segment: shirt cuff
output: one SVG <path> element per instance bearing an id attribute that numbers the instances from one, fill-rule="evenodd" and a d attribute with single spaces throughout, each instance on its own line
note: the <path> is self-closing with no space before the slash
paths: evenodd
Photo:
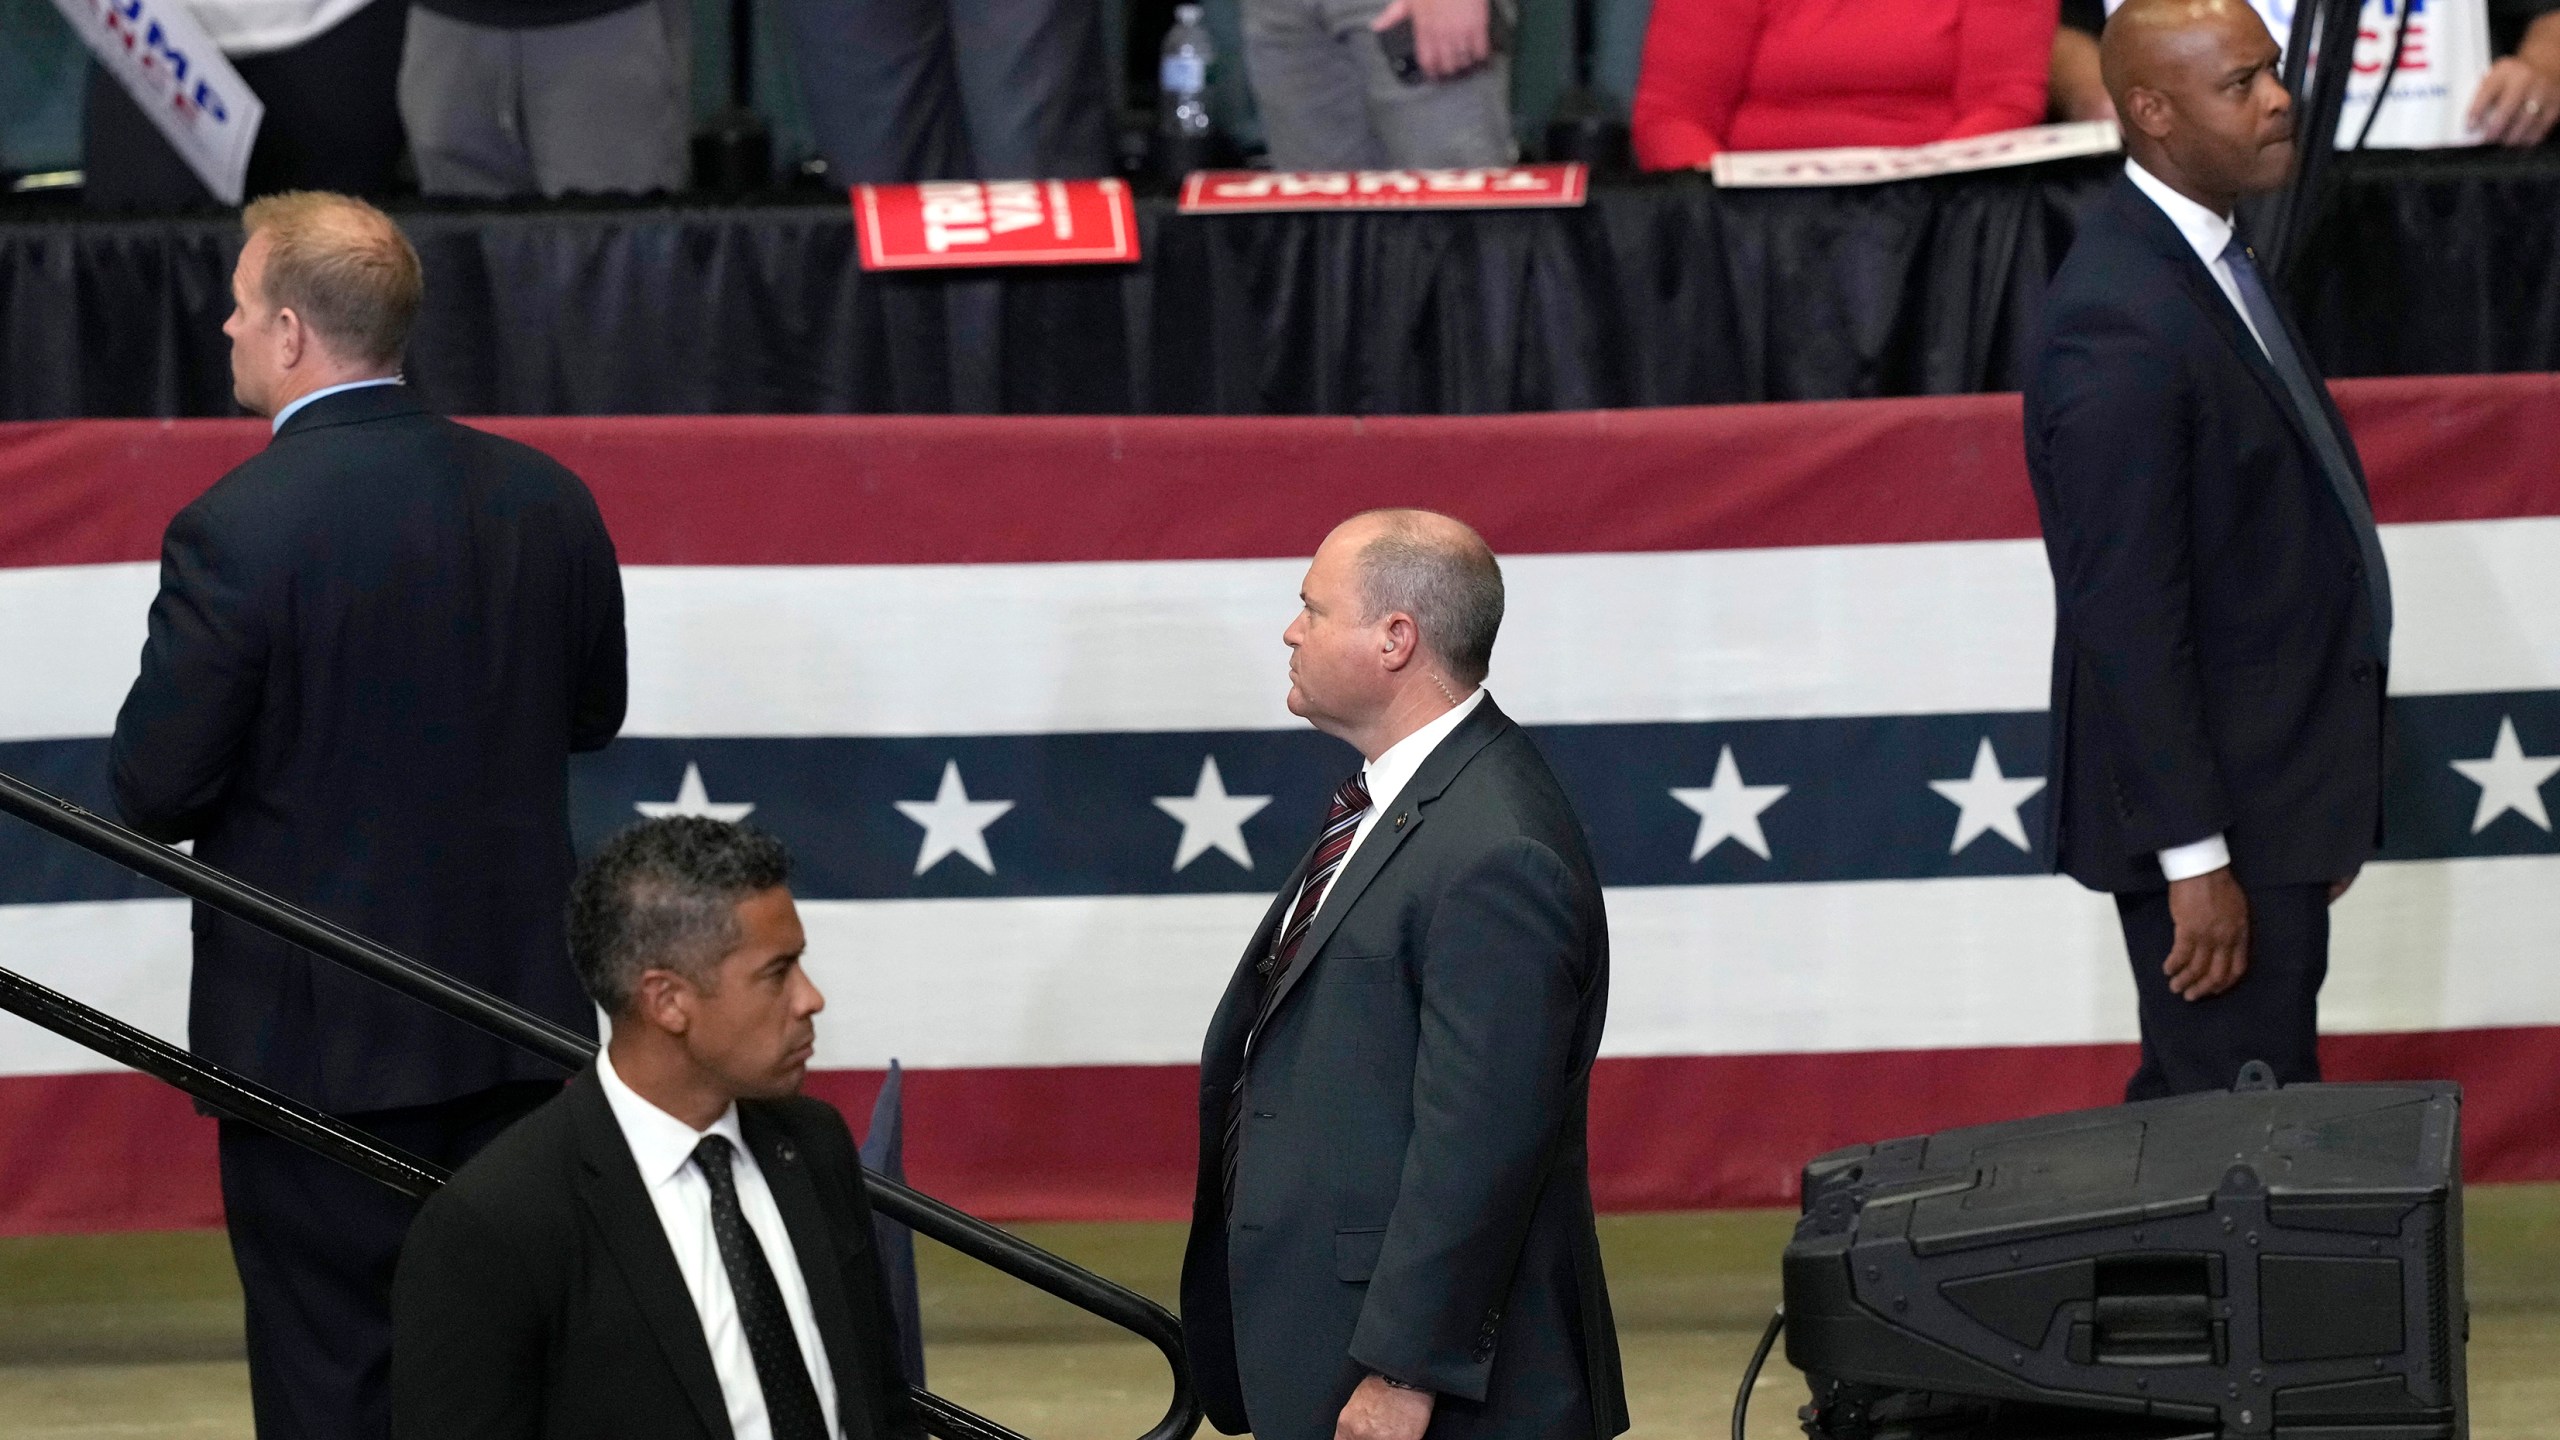
<path id="1" fill-rule="evenodd" d="M 1377 1378 L 1388 1387 L 1404 1391 L 1422 1393 L 1432 1393 L 1424 1386 L 1406 1382 L 1384 1372 L 1373 1371 Z"/>
<path id="2" fill-rule="evenodd" d="M 2158 851 L 2158 860 L 2165 877 L 2172 882 L 2198 877 L 2230 866 L 2231 859 L 2225 835 L 2218 833 L 2199 841 Z"/>

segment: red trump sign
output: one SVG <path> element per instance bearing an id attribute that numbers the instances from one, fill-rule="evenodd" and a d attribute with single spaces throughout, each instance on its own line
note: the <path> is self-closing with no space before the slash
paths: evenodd
<path id="1" fill-rule="evenodd" d="M 1125 182 L 1105 180 L 959 181 L 857 186 L 852 198 L 861 264 L 865 270 L 1132 262 L 1139 256 L 1134 204 Z"/>
<path id="2" fill-rule="evenodd" d="M 1518 166 L 1330 172 L 1209 171 L 1190 174 L 1182 190 L 1178 209 L 1185 214 L 1348 209 L 1453 209 L 1577 207 L 1587 199 L 1587 170 L 1580 163 Z"/>

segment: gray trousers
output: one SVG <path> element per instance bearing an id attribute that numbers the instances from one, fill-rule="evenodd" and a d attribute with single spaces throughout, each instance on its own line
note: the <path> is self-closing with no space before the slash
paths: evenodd
<path id="1" fill-rule="evenodd" d="M 485 198 L 573 193 L 638 193 L 679 190 L 686 180 L 690 110 L 690 10 L 678 0 L 643 1 L 584 21 L 544 27 L 499 28 L 462 21 L 419 6 L 410 9 L 398 100 L 426 195 Z"/>
<path id="2" fill-rule="evenodd" d="M 1395 77 L 1369 24 L 1385 9 L 1385 0 L 1243 0 L 1243 21 L 1252 89 L 1274 169 L 1333 170 L 1503 165 L 1518 156 L 1510 118 L 1511 56 L 1503 53 L 1458 78 L 1407 85 Z M 1511 0 L 1492 0 L 1497 8 L 1510 10 Z"/>

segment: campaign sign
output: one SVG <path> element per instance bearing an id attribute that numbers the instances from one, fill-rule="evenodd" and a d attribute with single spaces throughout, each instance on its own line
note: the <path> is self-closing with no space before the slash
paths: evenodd
<path id="1" fill-rule="evenodd" d="M 1779 151 L 1724 151 L 1714 157 L 1711 168 L 1713 183 L 1722 188 L 1778 188 L 1870 184 L 2041 163 L 2058 159 L 2115 152 L 2121 148 L 2120 132 L 2112 120 L 2039 125 L 1909 147 L 1848 147 Z"/>
<path id="2" fill-rule="evenodd" d="M 1520 166 L 1318 172 L 1206 171 L 1189 174 L 1180 194 L 1179 211 L 1186 214 L 1359 209 L 1575 208 L 1587 202 L 1587 168 L 1579 163 Z"/>
<path id="3" fill-rule="evenodd" d="M 853 203 L 862 268 L 869 270 L 1132 262 L 1140 257 L 1134 203 L 1124 181 L 1105 179 L 1022 181 L 951 181 L 856 187 Z"/>
<path id="4" fill-rule="evenodd" d="M 238 204 L 243 197 L 246 168 L 263 115 L 263 105 L 180 0 L 54 0 L 56 6 L 102 65 L 129 94 L 211 192 L 225 204 Z"/>

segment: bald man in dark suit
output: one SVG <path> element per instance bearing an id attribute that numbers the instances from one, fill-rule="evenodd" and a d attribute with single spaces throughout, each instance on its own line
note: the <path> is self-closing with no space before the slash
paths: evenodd
<path id="1" fill-rule="evenodd" d="M 1292 711 L 1357 749 L 1365 763 L 1337 792 L 1323 830 L 1252 936 L 1203 1044 L 1200 1169 L 1181 1296 L 1195 1383 L 1215 1425 L 1272 1440 L 1392 1440 L 1615 1436 L 1629 1423 L 1588 1178 L 1587 1093 L 1607 1007 L 1607 918 L 1579 820 L 1536 747 L 1482 689 L 1504 603 L 1499 565 L 1472 529 L 1430 512 L 1386 511 L 1352 518 L 1318 550 L 1289 631 Z"/>
<path id="2" fill-rule="evenodd" d="M 2058 600 L 2051 709 L 2054 790 L 2045 853 L 2086 885 L 2115 895 L 2139 992 L 2142 1050 L 2128 1100 L 2230 1087 L 2245 1062 L 2263 1059 L 2285 1083 L 2318 1080 L 2317 999 L 2328 961 L 2329 908 L 2376 850 L 2382 818 L 2385 682 L 2393 615 L 2388 574 L 2356 447 L 2256 254 L 2232 219 L 2239 198 L 2281 186 L 2294 160 L 2292 100 L 2277 77 L 2277 43 L 2242 0 L 2131 0 L 2108 24 L 2102 60 L 2125 126 L 2126 174 L 2091 211 L 2048 296 L 2038 362 L 2025 396 L 2025 444 Z"/>

